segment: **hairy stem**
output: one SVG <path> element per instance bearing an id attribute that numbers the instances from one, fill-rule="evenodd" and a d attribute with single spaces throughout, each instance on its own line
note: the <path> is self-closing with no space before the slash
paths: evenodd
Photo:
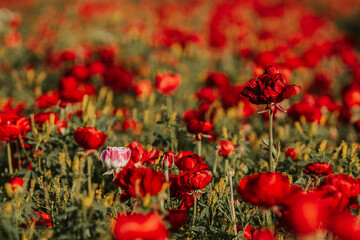
<path id="1" fill-rule="evenodd" d="M 270 170 L 271 172 L 275 172 L 275 168 L 276 168 L 274 159 L 273 158 L 272 152 L 273 148 L 273 112 L 270 108 L 269 113 L 269 160 Z"/>
<path id="2" fill-rule="evenodd" d="M 9 173 L 12 174 L 13 174 L 13 170 L 11 158 L 11 151 L 10 142 L 7 142 L 7 153 L 9 169 Z"/>

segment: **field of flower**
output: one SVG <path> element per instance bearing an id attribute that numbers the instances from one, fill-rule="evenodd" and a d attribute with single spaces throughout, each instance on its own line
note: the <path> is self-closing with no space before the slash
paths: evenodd
<path id="1" fill-rule="evenodd" d="M 360 0 L 283 1 L 279 0 L 75 0 L 0 0 L 0 239 L 119 239 L 123 240 L 208 239 L 270 240 L 281 239 L 316 240 L 360 240 L 360 232 L 360 79 Z"/>

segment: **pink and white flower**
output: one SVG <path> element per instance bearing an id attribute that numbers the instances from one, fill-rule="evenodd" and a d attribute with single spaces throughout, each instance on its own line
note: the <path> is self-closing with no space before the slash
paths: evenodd
<path id="1" fill-rule="evenodd" d="M 105 173 L 105 174 L 109 174 L 113 172 L 115 169 L 117 173 L 121 168 L 126 166 L 128 163 L 130 159 L 131 153 L 131 149 L 124 147 L 107 147 L 101 154 L 101 160 L 103 164 L 104 165 L 111 170 Z"/>

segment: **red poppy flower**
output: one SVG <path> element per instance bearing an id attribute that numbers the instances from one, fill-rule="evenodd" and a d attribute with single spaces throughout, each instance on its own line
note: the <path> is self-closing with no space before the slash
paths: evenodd
<path id="1" fill-rule="evenodd" d="M 332 233 L 340 239 L 349 240 L 355 240 L 359 239 L 360 233 L 360 224 L 357 218 L 348 211 L 345 212 L 331 217 L 331 226 L 329 227 Z"/>
<path id="2" fill-rule="evenodd" d="M 81 81 L 85 81 L 89 78 L 90 74 L 88 67 L 84 65 L 75 65 L 69 70 L 69 74 L 74 77 L 78 80 Z"/>
<path id="3" fill-rule="evenodd" d="M 295 186 L 291 186 L 288 177 L 280 173 L 274 172 L 266 172 L 254 174 L 248 177 L 242 178 L 237 188 L 238 194 L 246 201 L 253 204 L 258 206 L 271 207 L 277 205 L 286 205 L 289 200 L 291 195 L 298 193 L 300 189 L 294 185 Z"/>
<path id="4" fill-rule="evenodd" d="M 149 98 L 153 91 L 153 85 L 151 81 L 147 80 L 140 80 L 135 83 L 134 90 L 136 97 L 140 99 L 144 99 Z"/>
<path id="5" fill-rule="evenodd" d="M 35 99 L 35 105 L 39 108 L 41 109 L 48 108 L 55 106 L 60 100 L 59 93 L 56 91 L 51 91 L 47 93 L 46 93 Z"/>
<path id="6" fill-rule="evenodd" d="M 23 139 L 24 138 L 27 132 L 31 129 L 29 121 L 23 117 L 20 116 L 16 114 L 0 114 L 0 139 L 2 140 L 9 141 L 13 140 L 18 139 L 19 135 L 20 133 Z"/>
<path id="7" fill-rule="evenodd" d="M 173 95 L 175 91 L 179 86 L 181 82 L 181 79 L 179 74 L 165 73 L 164 74 L 160 74 L 156 76 L 156 88 L 158 92 L 164 95 L 168 96 Z"/>
<path id="8" fill-rule="evenodd" d="M 50 214 L 49 216 L 47 213 L 43 212 L 33 211 L 33 214 L 37 215 L 38 219 L 39 220 L 36 220 L 32 218 L 33 221 L 35 221 L 35 225 L 37 226 L 41 226 L 46 225 L 44 226 L 50 227 L 52 226 Z"/>
<path id="9" fill-rule="evenodd" d="M 230 86 L 230 81 L 228 77 L 225 73 L 219 72 L 209 72 L 206 79 L 206 85 L 209 86 L 214 86 L 220 89 L 223 88 Z"/>
<path id="10" fill-rule="evenodd" d="M 195 134 L 197 140 L 201 140 L 203 135 L 209 132 L 213 125 L 211 122 L 205 121 L 206 122 L 195 120 L 197 119 L 192 119 L 187 123 L 186 127 L 189 132 Z"/>
<path id="11" fill-rule="evenodd" d="M 301 90 L 301 86 L 292 85 L 288 85 L 285 80 L 282 74 L 278 70 L 275 66 L 269 66 L 263 71 L 265 72 L 256 79 L 251 79 L 241 93 L 244 97 L 248 97 L 250 102 L 257 105 L 262 104 L 270 105 L 275 103 L 277 107 L 281 109 L 277 104 L 290 97 L 298 94 Z"/>
<path id="12" fill-rule="evenodd" d="M 215 90 L 210 87 L 205 87 L 203 88 L 195 94 L 195 95 L 198 100 L 203 100 L 207 102 L 212 103 L 217 99 L 217 95 L 215 91 Z"/>
<path id="13" fill-rule="evenodd" d="M 204 163 L 202 158 L 197 154 L 193 153 L 189 151 L 180 151 L 178 155 L 175 160 L 175 163 L 179 170 L 184 171 L 190 171 L 198 167 L 202 164 Z"/>
<path id="14" fill-rule="evenodd" d="M 182 200 L 181 204 L 179 205 L 177 209 L 180 210 L 185 210 L 185 211 L 189 209 L 193 206 L 194 202 L 194 196 L 190 194 L 193 194 L 193 190 L 185 188 L 179 184 L 179 176 L 173 174 L 169 174 L 169 179 L 171 183 L 171 189 L 170 187 L 171 192 L 171 196 Z"/>
<path id="15" fill-rule="evenodd" d="M 187 215 L 186 211 L 182 210 L 172 209 L 168 211 L 168 214 L 165 219 L 171 224 L 171 230 L 174 231 L 175 231 L 186 224 L 187 222 Z"/>
<path id="16" fill-rule="evenodd" d="M 117 174 L 115 180 L 114 178 L 113 184 L 120 187 L 124 190 L 123 194 L 124 198 L 129 197 L 137 198 L 138 193 L 143 199 L 147 195 L 152 196 L 158 194 L 161 190 L 165 190 L 162 188 L 166 181 L 163 173 L 154 170 L 148 167 L 143 167 L 137 168 L 133 166 L 129 166 L 131 167 L 126 167 Z"/>
<path id="17" fill-rule="evenodd" d="M 219 150 L 219 154 L 223 156 L 227 156 L 232 152 L 235 150 L 235 145 L 230 141 L 221 141 L 219 142 L 221 149 Z"/>
<path id="18" fill-rule="evenodd" d="M 286 156 L 292 158 L 294 160 L 296 160 L 298 158 L 297 155 L 298 151 L 292 148 L 288 148 L 286 151 Z"/>
<path id="19" fill-rule="evenodd" d="M 168 239 L 168 235 L 169 235 L 164 222 L 160 215 L 156 213 L 144 214 L 137 213 L 130 215 L 121 215 L 119 214 L 115 220 L 114 230 L 114 235 L 115 239 L 122 240 L 132 240 L 136 239 L 149 240 L 163 240 Z"/>
<path id="20" fill-rule="evenodd" d="M 194 169 L 189 171 L 185 171 L 179 174 L 179 185 L 188 189 L 194 190 L 198 189 L 202 189 L 206 186 L 211 182 L 212 176 L 211 172 L 208 168 L 207 163 L 200 164 L 202 165 Z"/>
<path id="21" fill-rule="evenodd" d="M 110 87 L 115 91 L 120 92 L 125 92 L 131 89 L 133 84 L 133 75 L 128 71 L 124 68 L 120 66 L 112 66 L 106 70 L 103 75 L 104 84 Z"/>
<path id="22" fill-rule="evenodd" d="M 135 163 L 139 162 L 142 164 L 155 164 L 155 162 L 159 157 L 159 152 L 157 149 L 149 150 L 151 151 L 146 151 L 140 143 L 136 141 L 133 142 L 127 146 L 131 151 L 131 156 L 128 166 L 134 165 Z"/>
<path id="23" fill-rule="evenodd" d="M 98 130 L 94 127 L 86 127 L 84 128 L 80 127 L 74 132 L 73 137 L 77 144 L 86 149 L 97 149 L 101 147 L 105 144 L 107 139 L 107 135 L 103 133 L 104 132 Z"/>
<path id="24" fill-rule="evenodd" d="M 326 227 L 327 220 L 329 217 L 329 212 L 327 208 L 323 199 L 319 197 L 315 194 L 306 194 L 299 198 L 295 201 L 289 206 L 288 211 L 286 215 L 287 222 L 294 231 L 299 234 L 304 235 L 314 233 L 320 229 Z"/>
<path id="25" fill-rule="evenodd" d="M 14 191 L 17 186 L 18 189 L 22 188 L 23 184 L 23 180 L 21 178 L 17 177 L 13 177 L 8 179 L 8 183 L 10 183 L 13 191 Z"/>
<path id="26" fill-rule="evenodd" d="M 40 127 L 47 122 L 50 122 L 50 116 L 53 115 L 54 117 L 54 123 L 56 123 L 59 119 L 59 114 L 55 113 L 51 111 L 46 111 L 48 112 L 41 112 L 34 114 L 34 122 Z"/>
<path id="27" fill-rule="evenodd" d="M 333 167 L 331 164 L 327 163 L 314 162 L 312 163 L 308 163 L 305 168 L 304 173 L 312 175 L 316 175 L 321 176 L 328 175 L 334 172 L 331 171 Z"/>

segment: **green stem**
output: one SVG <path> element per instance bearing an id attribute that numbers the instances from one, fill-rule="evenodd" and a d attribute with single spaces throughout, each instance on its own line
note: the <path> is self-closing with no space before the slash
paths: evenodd
<path id="1" fill-rule="evenodd" d="M 91 172 L 92 168 L 92 160 L 91 156 L 88 156 L 88 162 L 87 166 L 88 176 L 88 190 L 90 193 L 91 189 L 91 180 L 92 170 Z"/>
<path id="2" fill-rule="evenodd" d="M 17 154 L 18 166 L 18 170 L 21 170 L 22 169 L 20 155 L 19 145 L 17 141 L 15 141 Z"/>
<path id="3" fill-rule="evenodd" d="M 270 170 L 271 172 L 275 172 L 275 168 L 276 168 L 272 153 L 273 149 L 273 112 L 270 108 L 269 113 L 269 160 Z"/>
<path id="4" fill-rule="evenodd" d="M 8 159 L 9 171 L 10 174 L 13 174 L 13 170 L 11 158 L 11 151 L 10 142 L 7 142 L 7 155 Z"/>
<path id="5" fill-rule="evenodd" d="M 230 193 L 231 201 L 231 208 L 232 218 L 234 230 L 234 234 L 236 237 L 237 233 L 236 218 L 234 202 L 233 186 L 232 181 L 232 176 L 229 176 Z"/>
<path id="6" fill-rule="evenodd" d="M 198 154 L 200 157 L 201 155 L 201 140 L 199 140 L 198 142 L 197 140 Z"/>
<path id="7" fill-rule="evenodd" d="M 217 168 L 217 164 L 219 156 L 217 149 L 215 152 L 215 160 L 214 165 L 213 172 L 215 175 Z"/>
<path id="8" fill-rule="evenodd" d="M 193 225 L 195 225 L 195 223 L 197 212 L 197 200 L 196 193 L 194 193 L 194 204 L 193 209 L 194 207 L 193 212 L 192 226 Z"/>

